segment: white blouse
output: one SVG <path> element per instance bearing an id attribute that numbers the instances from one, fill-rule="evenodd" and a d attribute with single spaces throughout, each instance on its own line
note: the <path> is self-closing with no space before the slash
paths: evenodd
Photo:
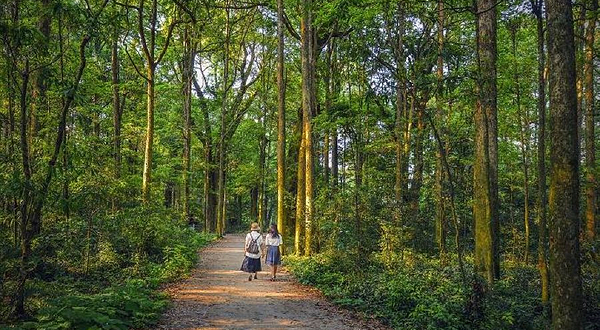
<path id="1" fill-rule="evenodd" d="M 245 256 L 255 259 L 259 259 L 261 257 L 263 241 L 262 235 L 258 232 L 256 231 L 252 231 L 246 235 L 245 244 L 244 246 Z M 259 250 L 258 254 L 253 254 L 246 251 L 246 246 L 247 248 L 250 244 L 251 240 L 256 240 L 257 244 L 258 244 Z"/>
<path id="2" fill-rule="evenodd" d="M 271 233 L 268 233 L 265 240 L 265 244 L 268 246 L 278 246 L 282 244 L 282 239 L 280 233 L 277 238 L 273 238 Z"/>

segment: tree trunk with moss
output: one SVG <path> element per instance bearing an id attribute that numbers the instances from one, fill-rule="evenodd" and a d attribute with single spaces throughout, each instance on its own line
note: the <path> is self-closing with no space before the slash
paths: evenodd
<path id="1" fill-rule="evenodd" d="M 595 127 L 594 112 L 595 108 L 594 89 L 594 47 L 598 4 L 598 0 L 587 0 L 588 11 L 586 23 L 585 42 L 584 75 L 584 86 L 585 90 L 584 94 L 585 108 L 585 150 L 586 160 L 585 164 L 586 182 L 585 190 L 586 198 L 585 218 L 586 220 L 586 235 L 589 242 L 594 240 L 596 231 L 595 226 L 596 206 L 596 194 L 597 184 L 595 174 Z"/>
<path id="2" fill-rule="evenodd" d="M 304 163 L 305 167 L 304 174 L 304 191 L 305 195 L 304 200 L 304 255 L 309 255 L 312 253 L 313 219 L 314 210 L 313 199 L 313 157 L 312 124 L 312 117 L 315 112 L 316 101 L 315 88 L 315 61 L 316 47 L 312 25 L 313 8 L 312 7 L 312 0 L 303 0 L 302 5 L 301 36 L 302 87 L 302 117 L 303 127 L 302 138 L 304 150 L 304 154 L 299 155 L 304 157 Z"/>
<path id="3" fill-rule="evenodd" d="M 538 58 L 538 101 L 537 105 L 538 111 L 538 132 L 537 136 L 538 140 L 537 150 L 538 158 L 537 162 L 538 178 L 538 195 L 536 201 L 536 209 L 538 224 L 538 268 L 540 273 L 541 285 L 541 300 L 543 305 L 547 305 L 549 298 L 549 286 L 547 246 L 547 204 L 546 165 L 545 161 L 546 157 L 546 117 L 545 64 L 544 36 L 543 15 L 543 0 L 531 0 L 533 14 L 536 18 Z"/>
<path id="4" fill-rule="evenodd" d="M 583 312 L 580 261 L 579 232 L 579 152 L 577 106 L 576 74 L 573 18 L 571 0 L 547 0 L 547 15 L 549 78 L 551 139 L 550 156 L 550 191 L 549 198 L 550 268 L 552 307 L 552 327 L 557 330 L 582 330 Z"/>
<path id="5" fill-rule="evenodd" d="M 193 48 L 189 28 L 184 29 L 184 48 L 183 65 L 184 65 L 182 78 L 183 84 L 183 150 L 182 161 L 183 165 L 182 174 L 183 196 L 182 201 L 184 222 L 193 223 L 190 211 L 190 172 L 191 168 L 190 164 L 191 150 L 191 107 L 192 85 L 192 77 L 194 64 L 195 52 Z"/>
<path id="6" fill-rule="evenodd" d="M 498 235 L 499 225 L 497 179 L 497 105 L 496 66 L 497 48 L 496 43 L 497 25 L 496 2 L 492 0 L 477 0 L 477 49 L 479 74 L 478 81 L 478 99 L 475 111 L 475 132 L 474 195 L 473 209 L 475 225 L 475 271 L 485 279 L 490 285 L 499 275 L 498 248 Z"/>

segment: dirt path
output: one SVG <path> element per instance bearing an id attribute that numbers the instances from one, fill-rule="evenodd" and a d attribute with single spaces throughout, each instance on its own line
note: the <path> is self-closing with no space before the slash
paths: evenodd
<path id="1" fill-rule="evenodd" d="M 361 321 L 346 311 L 340 310 L 326 301 L 314 290 L 296 283 L 287 272 L 280 272 L 276 282 L 269 281 L 269 267 L 263 264 L 263 271 L 258 274 L 258 280 L 248 281 L 248 275 L 239 270 L 243 256 L 243 235 L 228 235 L 223 239 L 200 251 L 201 261 L 190 278 L 168 290 L 172 298 L 173 305 L 163 316 L 156 329 L 335 329 L 385 329 L 378 325 Z"/>

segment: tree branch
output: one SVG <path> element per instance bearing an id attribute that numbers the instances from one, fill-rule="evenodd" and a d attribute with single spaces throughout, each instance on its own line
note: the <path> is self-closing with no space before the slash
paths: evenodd
<path id="1" fill-rule="evenodd" d="M 160 63 L 163 57 L 168 49 L 172 35 L 173 30 L 176 25 L 180 23 L 179 21 L 175 20 L 169 26 L 168 32 L 165 44 L 158 58 L 154 63 L 154 65 Z"/>
<path id="2" fill-rule="evenodd" d="M 298 33 L 294 28 L 289 20 L 286 13 L 284 11 L 283 15 L 284 23 L 287 29 L 292 36 L 296 39 L 300 41 L 301 40 L 301 36 Z"/>

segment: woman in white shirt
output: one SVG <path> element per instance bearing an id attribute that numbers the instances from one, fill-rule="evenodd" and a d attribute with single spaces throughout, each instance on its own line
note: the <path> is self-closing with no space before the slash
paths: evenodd
<path id="1" fill-rule="evenodd" d="M 262 270 L 261 267 L 261 261 L 260 259 L 263 252 L 262 250 L 263 240 L 258 223 L 254 222 L 251 225 L 251 231 L 246 236 L 244 248 L 245 256 L 241 268 L 242 271 L 250 273 L 248 281 L 252 281 L 252 273 L 254 273 L 254 279 L 257 279 L 257 272 Z"/>
<path id="2" fill-rule="evenodd" d="M 278 247 L 282 244 L 282 237 L 278 232 L 276 224 L 271 224 L 271 225 L 265 240 L 265 243 L 267 247 L 266 264 L 272 266 L 271 279 L 269 280 L 273 281 L 276 279 L 276 275 L 278 266 L 281 265 L 281 255 Z"/>

